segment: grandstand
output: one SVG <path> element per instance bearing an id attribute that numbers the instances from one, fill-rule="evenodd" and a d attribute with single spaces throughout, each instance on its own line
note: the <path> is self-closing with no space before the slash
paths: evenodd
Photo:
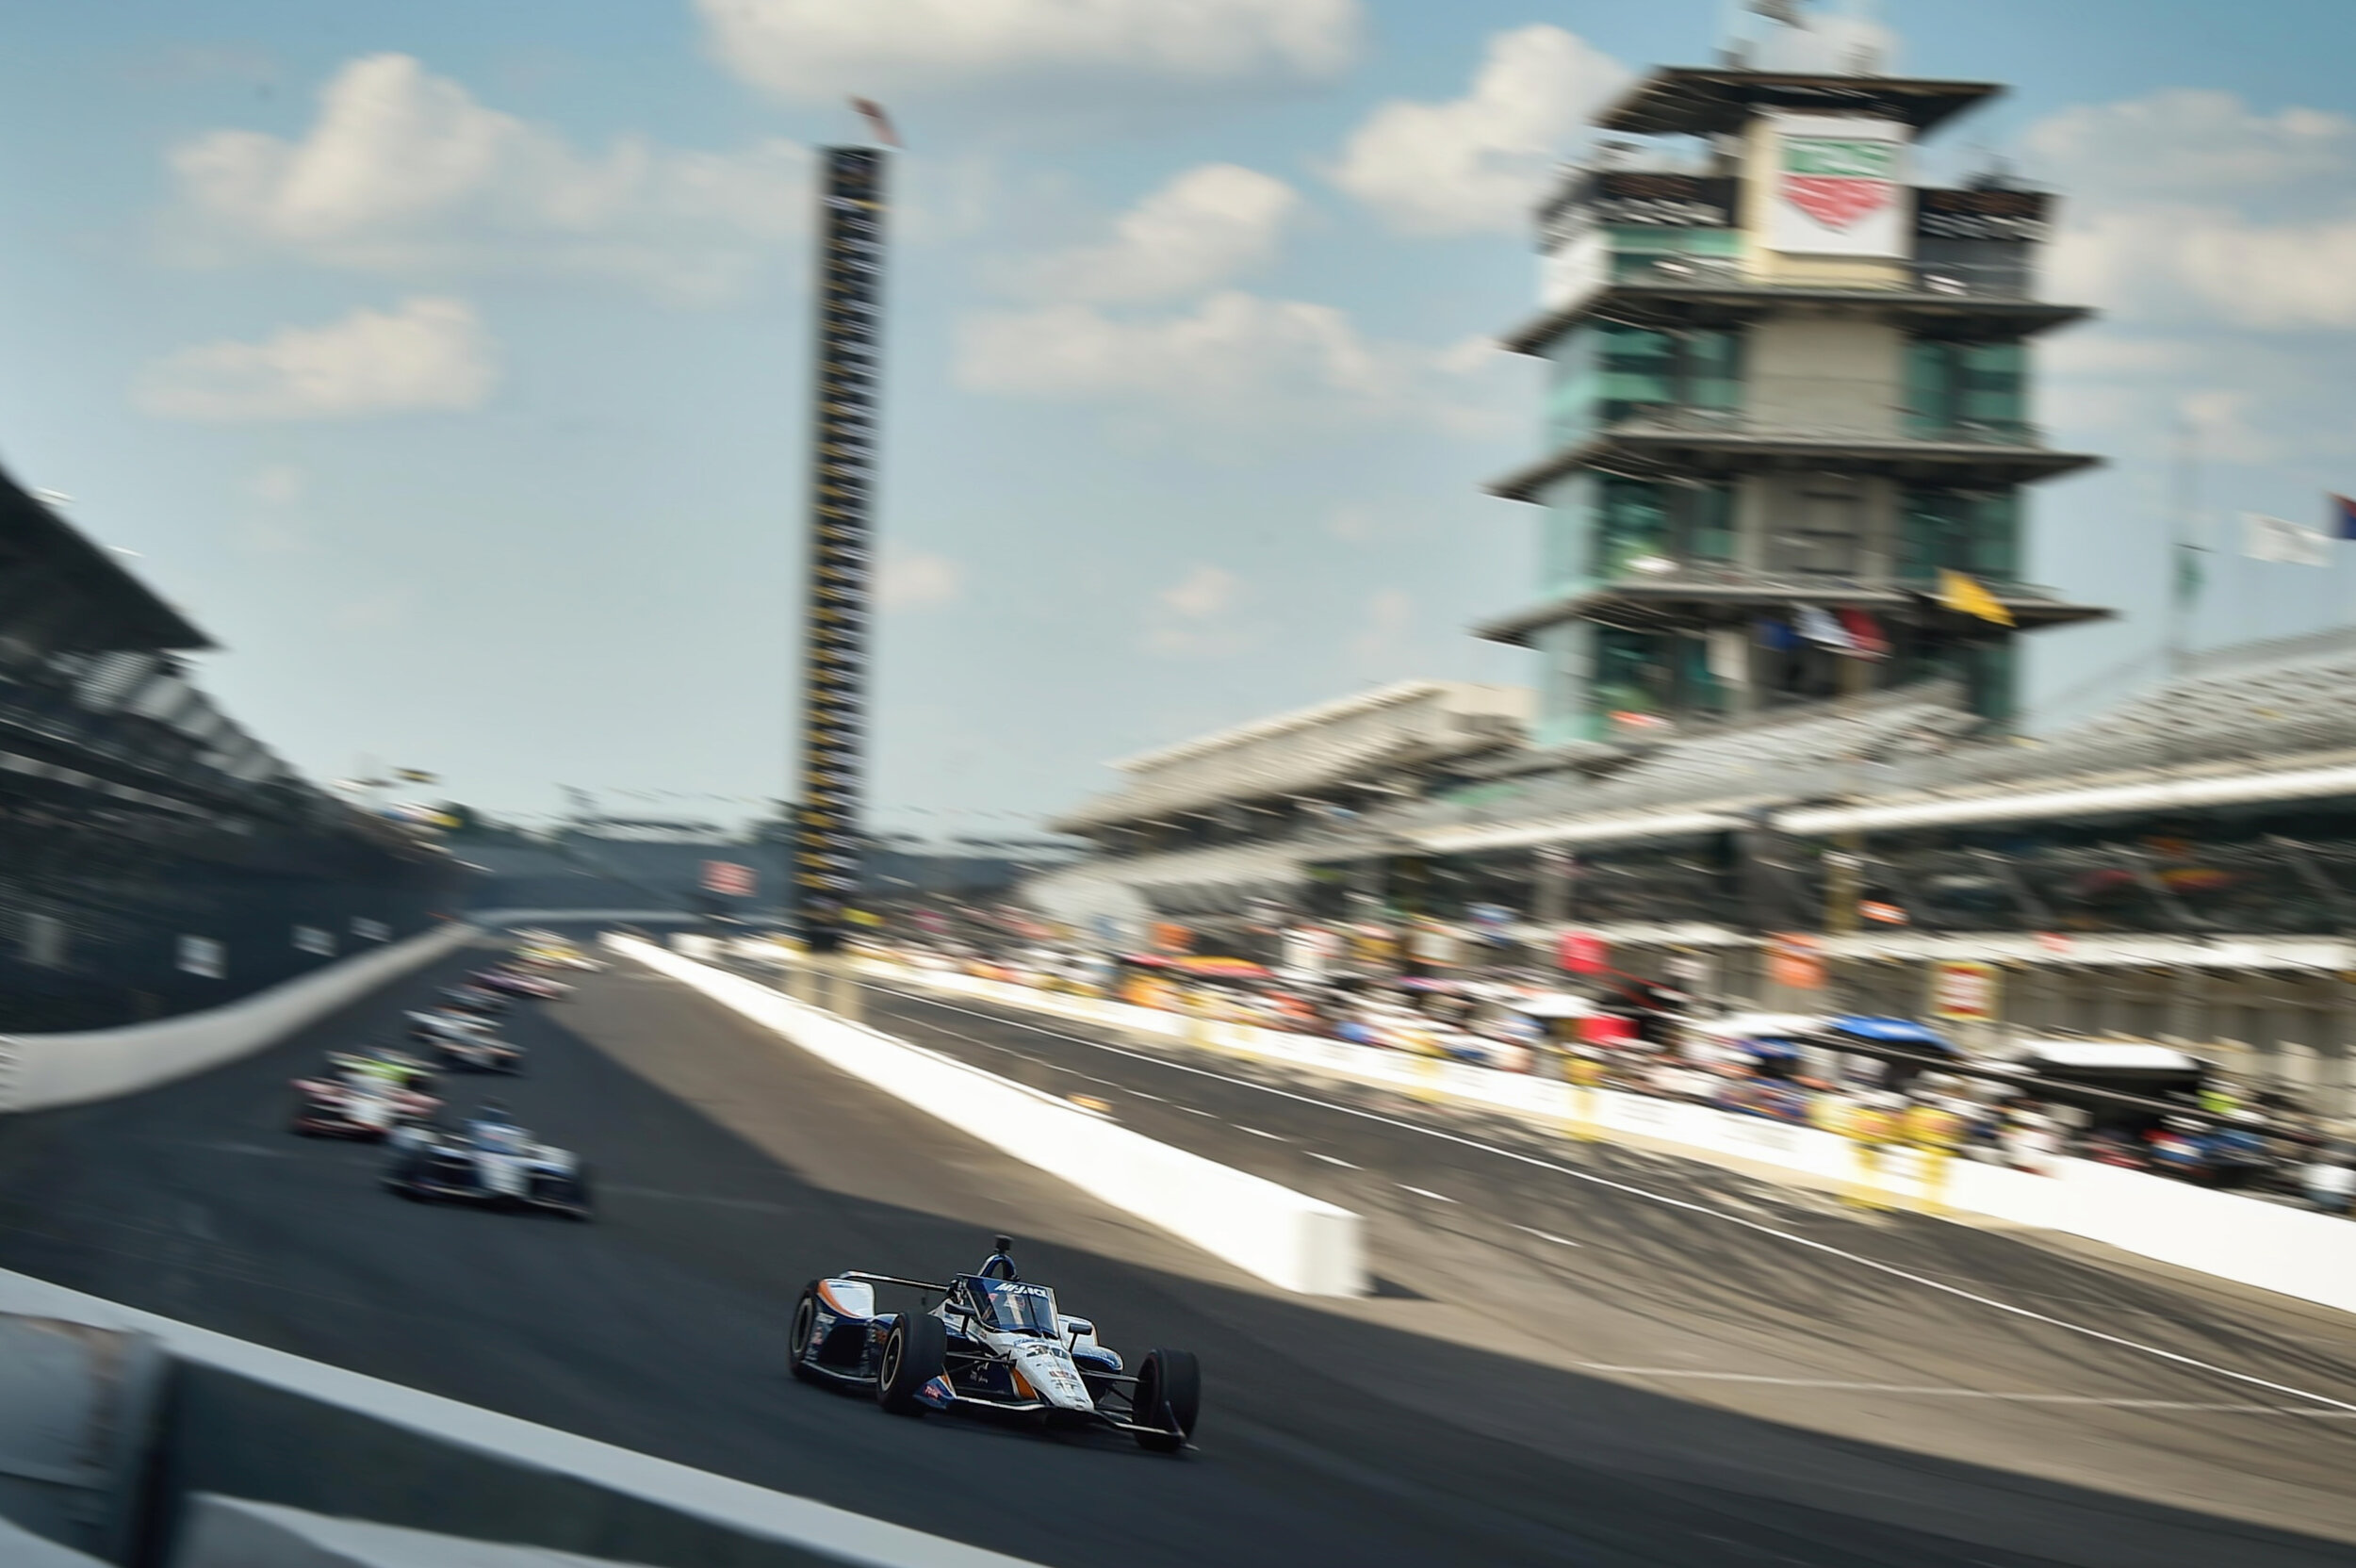
<path id="1" fill-rule="evenodd" d="M 1523 689 L 1427 680 L 1401 682 L 1224 730 L 1115 762 L 1122 784 L 1052 821 L 1052 828 L 1088 841 L 1089 857 L 1024 884 L 1025 899 L 1055 920 L 1117 939 L 1138 940 L 1148 921 L 1175 917 L 1199 922 L 1214 932 L 1240 930 L 1254 905 L 1306 897 L 1310 857 L 1348 824 L 1385 802 L 1416 797 L 1518 747 L 1531 700 Z"/>
<path id="2" fill-rule="evenodd" d="M 1767 979 L 1765 956 L 1777 933 L 1817 934 L 1834 959 L 1839 1004 L 1912 1016 L 1923 1012 L 1928 965 L 1963 958 L 2001 966 L 2009 1027 L 2130 1034 L 2198 1049 L 2339 1115 L 2356 1111 L 2356 630 L 2219 650 L 2111 711 L 2034 743 L 1975 714 L 1955 684 L 1937 681 L 1640 738 L 1533 748 L 1467 736 L 1456 750 L 1326 734 L 1315 712 L 1264 721 L 1132 761 L 1127 785 L 1064 819 L 1094 844 L 1088 858 L 1026 884 L 1026 901 L 1086 938 L 1135 941 L 1148 921 L 1184 923 L 1203 945 L 1258 952 L 1270 924 L 1422 921 L 1508 939 L 1460 948 L 1517 965 L 1542 962 L 1564 930 L 1597 935 L 1632 972 L 1700 962 L 1707 988 L 1728 1000 L 1807 1006 L 1830 1000 L 1782 993 Z M 1830 936 L 1828 854 L 1857 853 L 1861 930 Z"/>
<path id="3" fill-rule="evenodd" d="M 185 656 L 213 647 L 206 636 L 45 505 L 0 473 L 0 1030 L 90 1029 L 220 1004 L 327 963 L 335 956 L 417 932 L 456 903 L 460 873 L 447 853 L 408 828 L 364 815 L 307 782 L 216 707 L 191 680 Z"/>

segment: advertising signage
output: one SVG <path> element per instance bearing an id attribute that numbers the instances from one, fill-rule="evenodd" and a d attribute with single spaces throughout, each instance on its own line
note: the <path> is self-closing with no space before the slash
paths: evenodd
<path id="1" fill-rule="evenodd" d="M 1906 169 L 1909 129 L 1898 122 L 1849 117 L 1771 115 L 1772 144 L 1763 167 L 1754 167 L 1753 178 L 1767 181 L 1764 244 L 1773 251 L 1794 254 L 1894 258 L 1907 254 L 1909 235 Z"/>
<path id="2" fill-rule="evenodd" d="M 817 310 L 810 553 L 806 608 L 799 818 L 794 876 L 810 950 L 830 951 L 839 946 L 847 905 L 857 889 L 860 863 L 859 799 L 863 775 L 863 702 L 873 517 L 884 228 L 884 155 L 875 149 L 836 147 L 822 150 L 816 278 Z"/>

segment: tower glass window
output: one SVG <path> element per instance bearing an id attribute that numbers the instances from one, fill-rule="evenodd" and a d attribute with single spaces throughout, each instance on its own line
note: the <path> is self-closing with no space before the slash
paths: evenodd
<path id="1" fill-rule="evenodd" d="M 1928 438 L 1964 434 L 1985 439 L 2021 440 L 2027 436 L 2028 354 L 2025 346 L 2017 342 L 1979 343 L 1917 338 L 1907 346 L 1907 433 Z"/>
<path id="2" fill-rule="evenodd" d="M 1715 329 L 1670 331 L 1604 324 L 1570 335 L 1554 354 L 1547 410 L 1550 435 L 1558 446 L 1613 423 L 1646 415 L 1694 413 L 1727 420 L 1742 405 L 1742 357 L 1740 334 Z"/>
<path id="3" fill-rule="evenodd" d="M 2019 580 L 2020 510 L 2018 493 L 2011 489 L 1982 491 L 1909 487 L 1901 494 L 1899 576 L 1907 580 L 1933 580 L 1941 570 L 1955 570 L 1983 580 L 2003 582 Z"/>
<path id="4" fill-rule="evenodd" d="M 1667 482 L 1603 477 L 1595 482 L 1592 560 L 1595 576 L 1606 582 L 1643 573 L 1645 563 L 1692 564 L 1725 564 L 1734 559 L 1734 488 L 1723 482 Z"/>

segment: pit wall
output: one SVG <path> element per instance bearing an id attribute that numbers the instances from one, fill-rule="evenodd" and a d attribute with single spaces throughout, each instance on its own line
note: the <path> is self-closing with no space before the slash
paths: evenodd
<path id="1" fill-rule="evenodd" d="M 2356 1312 L 2356 1221 L 2086 1161 L 2057 1159 L 2047 1175 L 1962 1159 L 1927 1162 L 1914 1150 L 1883 1151 L 1867 1165 L 1854 1142 L 1824 1130 L 1615 1090 L 1580 1088 L 1559 1080 L 1067 994 L 957 973 L 860 959 L 869 977 L 1118 1032 L 1140 1041 L 1308 1070 L 1431 1100 L 1506 1111 L 1585 1136 L 1624 1133 L 1660 1143 L 1834 1181 L 1864 1200 L 1981 1217 L 2091 1240 L 2148 1259 L 2347 1312 Z M 742 956 L 774 960 L 775 947 L 746 942 Z"/>
<path id="2" fill-rule="evenodd" d="M 359 1000 L 388 982 L 451 953 L 478 933 L 471 923 L 453 923 L 373 952 L 353 956 L 221 1007 L 116 1029 L 66 1034 L 0 1036 L 0 1113 L 35 1111 L 89 1102 L 157 1086 L 259 1051 Z"/>
<path id="3" fill-rule="evenodd" d="M 1367 1288 L 1362 1219 L 1349 1211 L 1152 1139 L 1054 1098 L 792 999 L 768 987 L 697 959 L 718 956 L 710 938 L 689 935 L 674 939 L 678 953 L 632 939 L 608 935 L 610 948 L 688 985 L 818 1057 L 980 1140 L 1286 1290 L 1314 1295 L 1357 1296 Z"/>
<path id="4" fill-rule="evenodd" d="M 272 1349 L 10 1272 L 0 1271 L 0 1314 L 130 1335 L 163 1350 L 169 1389 L 159 1419 L 141 1431 L 142 1447 L 115 1478 L 118 1499 L 137 1510 L 136 1548 L 100 1560 L 158 1562 L 183 1543 L 207 1494 L 481 1541 L 538 1547 L 653 1568 L 1027 1568 L 1022 1560 L 786 1494 L 777 1493 Z M 77 1384 L 61 1375 L 35 1390 L 59 1399 L 52 1422 L 68 1422 Z M 459 1543 L 427 1561 L 470 1564 L 483 1560 Z M 39 1557 L 13 1552 L 8 1531 L 0 1528 L 0 1563 L 39 1562 Z"/>

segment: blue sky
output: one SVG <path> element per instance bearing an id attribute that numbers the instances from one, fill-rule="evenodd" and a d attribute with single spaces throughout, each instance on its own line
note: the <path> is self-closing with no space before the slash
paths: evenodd
<path id="1" fill-rule="evenodd" d="M 205 678 L 239 716 L 304 768 L 333 777 L 368 760 L 441 770 L 456 796 L 515 813 L 554 809 L 557 786 L 727 798 L 774 795 L 784 772 L 805 396 L 805 149 L 857 135 L 843 95 L 883 98 L 908 136 L 893 265 L 874 803 L 887 826 L 1005 827 L 1099 786 L 1105 758 L 1407 675 L 1527 680 L 1526 655 L 1474 642 L 1461 629 L 1529 593 L 1536 512 L 1480 497 L 1478 483 L 1534 450 L 1530 368 L 1481 346 L 1530 310 L 1533 269 L 1519 210 L 1590 105 L 1628 70 L 1708 57 L 1719 7 L 1367 0 L 532 0 L 509 6 L 117 3 L 18 7 L 0 76 L 12 133 L 0 139 L 0 462 L 45 488 L 228 645 Z M 1947 137 L 1958 157 L 2002 149 L 2063 189 L 2070 222 L 2050 289 L 2108 313 L 2051 351 L 2042 416 L 2059 440 L 2118 460 L 2039 501 L 2041 579 L 2132 615 L 2041 650 L 2035 689 L 2081 701 L 2151 670 L 2168 423 L 2184 414 L 2201 431 L 2203 509 L 2222 543 L 2242 509 L 2315 522 L 2322 490 L 2356 488 L 2356 125 L 2341 69 L 2356 23 L 2346 5 L 1890 0 L 1908 71 L 2013 82 L 2013 97 Z M 2347 620 L 2356 576 L 2217 558 L 2200 629 L 2211 643 Z"/>

